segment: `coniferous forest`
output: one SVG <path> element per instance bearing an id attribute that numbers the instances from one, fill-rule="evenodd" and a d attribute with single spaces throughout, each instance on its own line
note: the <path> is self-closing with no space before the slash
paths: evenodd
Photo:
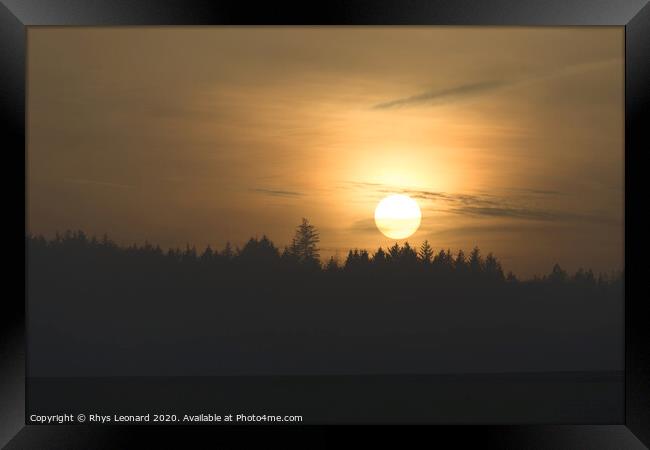
<path id="1" fill-rule="evenodd" d="M 29 350 L 42 356 L 30 362 L 32 376 L 255 374 L 326 374 L 510 372 L 622 370 L 623 363 L 623 283 L 621 274 L 598 275 L 584 269 L 570 275 L 556 264 L 548 274 L 523 281 L 503 269 L 497 257 L 475 248 L 469 252 L 434 249 L 427 241 L 416 247 L 406 243 L 371 252 L 353 248 L 342 262 L 333 258 L 320 262 L 318 229 L 303 219 L 290 245 L 280 249 L 265 236 L 248 240 L 242 247 L 163 249 L 149 244 L 120 247 L 108 238 L 87 237 L 83 232 L 68 232 L 49 240 L 39 236 L 27 236 L 28 274 Z"/>

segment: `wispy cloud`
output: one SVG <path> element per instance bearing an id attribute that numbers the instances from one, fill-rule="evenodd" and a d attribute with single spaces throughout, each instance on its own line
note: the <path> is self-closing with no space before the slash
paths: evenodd
<path id="1" fill-rule="evenodd" d="M 531 188 L 510 188 L 507 190 L 514 192 L 518 192 L 523 194 L 540 195 L 549 196 L 553 196 L 562 195 L 562 193 L 558 191 L 554 190 L 533 189 Z"/>
<path id="2" fill-rule="evenodd" d="M 441 229 L 431 230 L 428 234 L 433 237 L 468 235 L 484 234 L 485 233 L 497 234 L 517 232 L 544 231 L 548 231 L 548 224 L 543 223 L 525 222 L 519 222 L 501 223 L 497 224 L 491 223 L 484 223 L 458 226 L 458 225 Z"/>
<path id="3" fill-rule="evenodd" d="M 484 217 L 497 217 L 547 222 L 567 220 L 575 220 L 597 222 L 606 222 L 607 219 L 597 214 L 582 214 L 542 208 L 535 206 L 536 200 L 562 194 L 558 191 L 521 188 L 504 189 L 514 193 L 510 195 L 453 193 L 409 188 L 404 188 L 376 183 L 348 182 L 349 187 L 373 190 L 379 194 L 399 193 L 408 195 L 413 198 L 435 202 L 436 210 L 447 213 L 469 216 Z"/>
<path id="4" fill-rule="evenodd" d="M 415 95 L 385 102 L 374 105 L 371 109 L 389 109 L 426 103 L 429 104 L 438 104 L 451 102 L 493 91 L 503 87 L 508 83 L 498 81 L 483 82 L 461 85 L 450 89 L 429 91 Z"/>
<path id="5" fill-rule="evenodd" d="M 551 78 L 559 76 L 597 69 L 609 64 L 620 64 L 621 60 L 617 58 L 611 58 L 602 60 L 578 63 L 523 77 L 507 80 L 493 80 L 464 84 L 445 89 L 432 90 L 410 96 L 387 101 L 373 105 L 372 109 L 379 110 L 421 105 L 422 104 L 437 105 L 459 101 L 522 84 Z"/>
<path id="6" fill-rule="evenodd" d="M 450 213 L 474 216 L 503 217 L 544 221 L 551 221 L 570 218 L 575 215 L 560 212 L 537 208 L 521 203 L 522 199 L 504 196 L 464 194 L 453 194 L 418 190 L 414 191 L 406 189 L 401 192 L 416 198 L 432 200 L 440 200 L 446 203 L 445 211 Z"/>
<path id="7" fill-rule="evenodd" d="M 365 218 L 356 221 L 351 224 L 349 231 L 356 232 L 360 231 L 369 232 L 373 232 L 377 230 L 377 226 L 376 226 L 374 218 Z"/>
<path id="8" fill-rule="evenodd" d="M 573 217 L 573 215 L 545 210 L 537 210 L 524 207 L 494 207 L 496 206 L 485 207 L 470 205 L 465 205 L 457 208 L 451 208 L 447 211 L 454 213 L 466 215 L 479 216 L 504 217 L 536 220 L 545 221 L 552 221 L 560 219 L 565 219 Z"/>
<path id="9" fill-rule="evenodd" d="M 250 189 L 254 192 L 272 196 L 287 197 L 296 197 L 303 196 L 303 193 L 298 192 L 294 191 L 280 190 L 260 188 L 256 188 L 254 189 Z"/>

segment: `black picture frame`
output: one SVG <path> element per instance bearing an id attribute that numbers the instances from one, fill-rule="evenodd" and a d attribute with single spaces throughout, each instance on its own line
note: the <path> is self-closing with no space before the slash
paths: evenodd
<path id="1" fill-rule="evenodd" d="M 314 2 L 252 2 L 244 0 L 2 0 L 0 7 L 0 122 L 3 126 L 4 155 L 11 157 L 4 171 L 25 179 L 25 105 L 26 31 L 29 26 L 212 25 L 474 25 L 525 26 L 625 26 L 625 409 L 625 423 L 608 425 L 427 426 L 408 429 L 408 434 L 416 433 L 431 443 L 451 439 L 458 447 L 470 443 L 484 447 L 511 448 L 565 448 L 616 449 L 650 447 L 650 340 L 646 331 L 650 308 L 641 284 L 647 269 L 642 258 L 647 241 L 642 211 L 643 195 L 638 191 L 643 181 L 643 157 L 650 147 L 648 113 L 650 109 L 650 7 L 647 0 L 401 0 L 334 0 Z M 143 427 L 47 426 L 25 425 L 25 297 L 19 293 L 26 290 L 25 267 L 16 261 L 23 261 L 18 255 L 9 269 L 17 272 L 8 275 L 1 315 L 0 364 L 1 394 L 0 411 L 0 443 L 8 448 L 125 448 L 133 438 L 146 438 L 151 449 L 155 441 L 180 445 L 193 438 L 212 439 L 215 445 L 234 438 L 241 443 L 253 436 L 250 430 L 254 428 L 267 439 L 281 435 L 296 437 L 306 446 L 340 441 L 328 441 L 331 430 L 313 426 L 233 427 Z M 26 209 L 24 196 L 18 203 L 12 242 L 24 242 Z M 385 430 L 364 428 L 363 442 L 387 439 Z M 4 190 L 17 197 L 16 179 Z M 9 283 L 15 284 L 18 289 L 10 290 Z M 25 251 L 17 244 L 16 253 Z"/>

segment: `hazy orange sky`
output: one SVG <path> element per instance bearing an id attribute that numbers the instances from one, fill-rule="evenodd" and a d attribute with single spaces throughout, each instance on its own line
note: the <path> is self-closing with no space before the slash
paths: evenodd
<path id="1" fill-rule="evenodd" d="M 28 31 L 28 232 L 49 236 L 67 229 L 81 229 L 90 234 L 108 234 L 121 244 L 149 241 L 164 246 L 242 244 L 248 237 L 266 234 L 279 246 L 287 244 L 301 217 L 307 217 L 321 230 L 321 255 L 345 257 L 348 249 L 393 245 L 374 225 L 373 214 L 377 202 L 390 192 L 408 193 L 422 208 L 422 226 L 408 241 L 417 245 L 427 238 L 434 248 L 469 249 L 476 245 L 499 256 L 505 268 L 523 276 L 548 272 L 556 261 L 571 271 L 583 266 L 599 271 L 623 269 L 624 134 L 624 33 L 622 27 L 541 28 L 501 27 L 210 27 L 64 28 L 30 27 Z"/>

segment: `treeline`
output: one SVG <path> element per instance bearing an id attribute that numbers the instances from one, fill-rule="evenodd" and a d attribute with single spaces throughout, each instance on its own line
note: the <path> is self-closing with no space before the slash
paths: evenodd
<path id="1" fill-rule="evenodd" d="M 68 232 L 49 240 L 39 236 L 27 236 L 27 290 L 30 332 L 29 366 L 32 376 L 249 374 L 406 373 L 554 370 L 618 370 L 621 363 L 623 285 L 621 276 L 602 277 L 585 270 L 569 275 L 557 266 L 548 275 L 524 281 L 504 272 L 495 255 L 482 256 L 478 248 L 469 253 L 432 250 L 427 242 L 416 248 L 406 243 L 375 251 L 351 250 L 341 263 L 332 258 L 321 264 L 318 231 L 306 219 L 297 228 L 293 241 L 282 249 L 265 237 L 249 239 L 242 247 L 165 249 L 149 244 L 120 247 L 106 236 L 97 239 L 80 232 Z"/>
<path id="2" fill-rule="evenodd" d="M 183 264 L 189 267 L 220 270 L 235 269 L 245 269 L 257 272 L 314 273 L 346 273 L 360 275 L 390 272 L 397 274 L 424 275 L 512 283 L 520 281 L 512 271 L 505 273 L 499 260 L 490 252 L 484 257 L 477 246 L 468 255 L 462 250 L 455 251 L 441 249 L 436 253 L 426 240 L 417 248 L 406 242 L 401 246 L 397 243 L 385 250 L 380 247 L 373 253 L 363 249 L 351 249 L 343 261 L 333 257 L 322 263 L 319 258 L 318 233 L 308 221 L 303 220 L 291 244 L 280 250 L 265 234 L 260 238 L 251 238 L 241 247 L 234 247 L 228 242 L 220 251 L 209 246 L 199 252 L 194 246 L 164 250 L 147 242 L 142 245 L 120 247 L 106 235 L 101 238 L 89 237 L 82 231 L 68 231 L 49 240 L 41 236 L 27 236 L 27 244 L 32 255 L 37 257 L 46 253 L 54 257 L 64 255 L 69 258 L 126 259 L 138 260 L 140 264 Z M 622 281 L 622 273 L 596 274 L 590 269 L 581 269 L 570 275 L 556 263 L 548 274 L 534 277 L 526 283 L 545 282 L 577 282 L 583 284 L 605 284 Z"/>

